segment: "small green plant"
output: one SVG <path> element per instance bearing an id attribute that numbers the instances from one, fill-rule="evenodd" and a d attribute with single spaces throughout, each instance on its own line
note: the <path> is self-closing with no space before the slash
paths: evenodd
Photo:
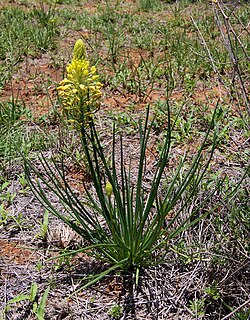
<path id="1" fill-rule="evenodd" d="M 9 190 L 7 190 L 4 194 L 0 196 L 0 199 L 3 201 L 5 201 L 7 206 L 11 205 L 13 201 L 16 196 L 16 193 L 13 193 Z"/>
<path id="2" fill-rule="evenodd" d="M 194 312 L 195 317 L 198 317 L 200 319 L 205 316 L 205 309 L 204 311 L 205 305 L 205 299 L 194 299 L 194 300 L 189 302 L 189 305 L 192 312 Z"/>
<path id="3" fill-rule="evenodd" d="M 12 220 L 15 222 L 15 226 L 16 226 L 20 229 L 22 229 L 23 219 L 23 215 L 20 211 L 17 216 L 12 215 L 8 209 L 6 207 L 5 203 L 1 203 L 0 206 L 0 227 L 3 226 L 8 226 L 10 221 Z"/>
<path id="4" fill-rule="evenodd" d="M 120 319 L 123 313 L 123 309 L 120 305 L 116 304 L 110 308 L 109 312 L 108 312 L 111 318 L 114 319 L 118 319 L 116 320 Z"/>
<path id="5" fill-rule="evenodd" d="M 112 116 L 114 123 L 115 121 L 117 129 L 116 133 L 124 131 L 128 134 L 135 134 L 138 130 L 138 120 L 136 120 L 134 114 L 127 112 L 123 111 L 125 112 L 114 113 L 115 112 L 111 111 L 108 113 Z"/>
<path id="6" fill-rule="evenodd" d="M 139 3 L 140 8 L 143 12 L 144 11 L 159 10 L 161 6 L 161 2 L 158 0 L 140 0 Z"/>
<path id="7" fill-rule="evenodd" d="M 47 237 L 48 228 L 49 222 L 49 214 L 48 210 L 45 210 L 44 214 L 43 221 L 41 224 L 41 228 L 40 232 L 36 237 L 42 240 L 43 241 L 45 241 Z"/>
<path id="8" fill-rule="evenodd" d="M 5 125 L 13 125 L 16 121 L 20 119 L 20 117 L 26 114 L 27 114 L 27 110 L 20 101 L 13 99 L 9 102 L 1 102 L 0 105 L 0 126 Z"/>
<path id="9" fill-rule="evenodd" d="M 59 251 L 61 252 L 60 256 L 57 256 L 57 258 L 53 265 L 52 269 L 55 271 L 64 270 L 71 271 L 72 269 L 71 261 L 73 256 L 74 256 L 74 252 L 72 255 L 72 251 L 66 248 Z"/>
<path id="10" fill-rule="evenodd" d="M 11 205 L 16 196 L 16 194 L 15 192 L 11 192 L 11 190 L 9 189 L 6 190 L 6 189 L 9 185 L 11 183 L 7 181 L 0 185 L 0 189 L 1 195 L 0 193 L 0 198 L 5 205 L 7 207 Z"/>
<path id="11" fill-rule="evenodd" d="M 29 295 L 20 294 L 14 298 L 8 301 L 6 309 L 6 311 L 10 310 L 11 306 L 11 305 L 24 301 L 28 301 L 30 305 L 30 309 L 32 313 L 36 318 L 38 320 L 44 320 L 45 312 L 46 301 L 48 296 L 49 290 L 49 288 L 46 289 L 39 302 L 38 299 L 39 299 L 38 292 L 38 287 L 37 283 L 32 283 Z"/>
<path id="12" fill-rule="evenodd" d="M 38 260 L 36 263 L 36 268 L 39 273 L 41 272 L 43 268 L 43 264 L 41 260 Z"/>
<path id="13" fill-rule="evenodd" d="M 218 300 L 220 297 L 220 295 L 217 284 L 214 281 L 210 286 L 206 287 L 204 291 L 208 296 L 214 300 Z"/>
<path id="14" fill-rule="evenodd" d="M 105 19 L 106 23 L 103 24 L 102 31 L 103 34 L 106 39 L 108 52 L 107 53 L 107 61 L 111 63 L 111 66 L 114 72 L 118 71 L 117 70 L 116 64 L 117 64 L 119 56 L 120 56 L 120 51 L 123 45 L 125 40 L 125 36 L 120 27 L 118 23 L 119 21 L 117 13 L 116 14 L 115 11 L 109 14 Z"/>
<path id="15" fill-rule="evenodd" d="M 19 192 L 20 193 L 26 195 L 26 193 L 27 193 L 29 189 L 29 185 L 27 180 L 25 176 L 25 174 L 21 174 L 18 178 L 18 180 L 22 188 Z"/>
<path id="16" fill-rule="evenodd" d="M 17 99 L 13 99 L 9 102 L 0 103 L 0 172 L 1 170 L 4 174 L 4 170 L 16 153 L 15 148 L 15 143 L 19 144 L 23 139 L 21 135 L 22 130 L 21 127 L 21 117 L 26 115 L 27 111 L 21 103 Z"/>
<path id="17" fill-rule="evenodd" d="M 10 218 L 10 214 L 8 210 L 7 211 L 4 203 L 1 203 L 0 206 L 0 226 L 2 225 L 6 225 L 9 218 Z"/>
<path id="18" fill-rule="evenodd" d="M 234 315 L 232 319 L 235 320 L 249 320 L 250 314 L 250 310 L 248 310 L 244 311 L 234 312 Z"/>

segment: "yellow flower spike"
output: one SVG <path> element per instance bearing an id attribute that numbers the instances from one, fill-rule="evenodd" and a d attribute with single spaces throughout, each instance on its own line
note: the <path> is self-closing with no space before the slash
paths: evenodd
<path id="1" fill-rule="evenodd" d="M 78 60 L 82 60 L 86 59 L 86 48 L 84 43 L 82 39 L 78 39 L 75 44 L 74 46 L 73 53 L 73 59 Z"/>
<path id="2" fill-rule="evenodd" d="M 100 90 L 103 85 L 98 81 L 99 77 L 95 66 L 91 66 L 89 61 L 86 58 L 86 50 L 83 41 L 79 39 L 76 43 L 74 48 L 72 61 L 68 65 L 66 69 L 68 75 L 59 84 L 57 89 L 61 100 L 63 114 L 69 119 L 71 123 L 78 123 L 78 125 L 87 124 L 93 114 L 99 107 L 102 94 Z"/>

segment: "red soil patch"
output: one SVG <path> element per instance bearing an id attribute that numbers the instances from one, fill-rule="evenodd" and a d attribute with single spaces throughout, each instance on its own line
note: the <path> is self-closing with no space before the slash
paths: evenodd
<path id="1" fill-rule="evenodd" d="M 25 106 L 31 110 L 33 116 L 38 117 L 48 113 L 51 108 L 51 99 L 56 95 L 55 89 L 56 85 L 62 78 L 62 72 L 54 67 L 51 63 L 48 56 L 46 54 L 40 58 L 32 59 L 28 59 L 20 64 L 18 72 L 13 77 L 5 86 L 1 94 L 0 102 L 12 99 L 22 101 Z"/>
<path id="2" fill-rule="evenodd" d="M 149 90 L 141 96 L 134 94 L 128 94 L 124 95 L 118 94 L 113 93 L 112 96 L 108 96 L 104 99 L 103 103 L 104 109 L 124 109 L 136 103 L 136 109 L 138 110 L 142 109 L 146 107 L 148 103 L 153 103 L 159 100 L 163 101 L 167 99 L 164 90 L 160 89 L 155 89 Z M 170 97 L 170 102 L 175 102 L 187 100 L 192 101 L 197 107 L 207 102 L 211 108 L 215 108 L 214 107 L 218 101 L 222 101 L 226 97 L 226 93 L 225 89 L 221 86 L 214 86 L 213 88 L 204 90 L 198 89 L 190 96 L 186 96 L 185 92 L 174 90 Z"/>
<path id="3" fill-rule="evenodd" d="M 8 260 L 9 262 L 13 262 L 17 264 L 24 264 L 31 261 L 35 261 L 36 259 L 36 255 L 35 251 L 29 250 L 21 247 L 20 243 L 11 243 L 5 240 L 0 240 L 0 259 L 4 258 Z"/>
<path id="4" fill-rule="evenodd" d="M 90 183 L 89 182 L 88 178 L 86 178 L 86 172 L 80 171 L 71 171 L 73 172 L 69 172 L 69 173 L 67 176 L 67 181 L 69 185 L 81 193 L 83 193 L 85 192 L 84 183 L 86 184 Z"/>
<path id="5" fill-rule="evenodd" d="M 149 55 L 149 52 L 145 50 L 132 48 L 127 48 L 121 53 L 122 59 L 120 60 L 126 60 L 126 57 L 129 61 L 128 66 L 132 69 L 137 68 L 141 62 L 146 61 Z"/>

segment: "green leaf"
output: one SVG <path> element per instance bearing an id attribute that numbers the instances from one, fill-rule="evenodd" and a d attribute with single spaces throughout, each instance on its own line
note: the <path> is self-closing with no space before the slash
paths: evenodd
<path id="1" fill-rule="evenodd" d="M 37 310 L 37 307 L 38 305 L 36 301 L 34 301 L 32 305 L 32 310 L 33 314 L 36 314 Z"/>
<path id="2" fill-rule="evenodd" d="M 8 301 L 8 304 L 13 304 L 21 301 L 30 300 L 30 296 L 28 295 L 21 294 L 16 297 Z"/>
<path id="3" fill-rule="evenodd" d="M 48 296 L 49 290 L 49 288 L 47 288 L 44 293 L 39 304 L 37 311 L 37 320 L 44 320 L 45 311 L 46 301 Z"/>
<path id="4" fill-rule="evenodd" d="M 35 301 L 37 295 L 38 287 L 37 283 L 32 283 L 30 291 L 30 301 L 33 302 Z"/>

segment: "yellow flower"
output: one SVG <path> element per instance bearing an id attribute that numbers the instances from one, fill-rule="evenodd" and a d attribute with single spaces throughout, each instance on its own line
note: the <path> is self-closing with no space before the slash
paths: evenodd
<path id="1" fill-rule="evenodd" d="M 80 38 L 75 44 L 73 52 L 73 58 L 66 69 L 67 73 L 67 77 L 60 82 L 57 89 L 60 97 L 63 109 L 63 112 L 71 122 L 76 122 L 81 125 L 84 121 L 88 121 L 91 117 L 92 113 L 96 111 L 99 107 L 102 94 L 100 90 L 103 85 L 98 81 L 99 77 L 95 66 L 90 66 L 90 62 L 86 58 L 86 50 L 83 42 Z"/>

